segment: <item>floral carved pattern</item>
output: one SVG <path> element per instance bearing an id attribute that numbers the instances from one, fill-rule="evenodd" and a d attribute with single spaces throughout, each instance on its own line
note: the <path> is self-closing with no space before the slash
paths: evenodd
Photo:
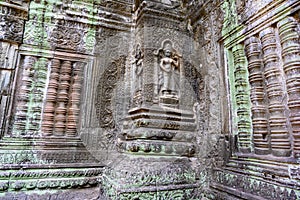
<path id="1" fill-rule="evenodd" d="M 101 78 L 97 88 L 97 92 L 96 109 L 97 115 L 100 125 L 100 127 L 105 128 L 111 129 L 115 128 L 115 122 L 113 116 L 113 112 L 111 104 L 112 103 L 113 95 L 114 90 L 119 80 L 123 79 L 125 72 L 125 64 L 126 58 L 125 56 L 121 56 L 120 58 L 110 64 L 104 72 Z"/>

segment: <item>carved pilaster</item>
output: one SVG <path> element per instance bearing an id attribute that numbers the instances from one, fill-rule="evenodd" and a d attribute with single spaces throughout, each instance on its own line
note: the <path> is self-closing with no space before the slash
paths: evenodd
<path id="1" fill-rule="evenodd" d="M 0 45 L 0 138 L 6 134 L 7 134 L 10 120 L 13 115 L 12 114 L 11 109 L 12 107 L 10 102 L 13 95 L 13 80 L 17 55 L 17 45 L 9 44 L 11 43 L 1 42 Z"/>
<path id="2" fill-rule="evenodd" d="M 238 118 L 237 122 L 238 132 L 238 140 L 239 150 L 244 153 L 249 153 L 251 150 L 252 141 L 251 134 L 251 127 L 250 110 L 249 108 L 250 106 L 248 90 L 249 92 L 249 85 L 247 76 L 246 61 L 244 51 L 242 45 L 237 45 L 232 49 L 234 62 L 235 71 L 234 69 L 235 89 L 235 95 L 237 106 L 237 114 Z"/>
<path id="3" fill-rule="evenodd" d="M 255 37 L 252 37 L 245 41 L 245 48 L 248 61 L 249 82 L 251 86 L 250 95 L 252 106 L 252 110 L 251 108 L 252 113 L 253 135 L 254 150 L 256 154 L 268 154 L 270 149 L 269 144 L 268 124 L 267 111 L 267 106 L 264 100 L 264 95 L 265 93 L 263 75 L 261 70 L 262 66 L 261 51 L 260 43 L 259 39 Z"/>
<path id="4" fill-rule="evenodd" d="M 268 105 L 269 113 L 269 124 L 270 128 L 271 144 L 272 154 L 276 156 L 289 156 L 291 152 L 291 147 L 285 112 L 284 99 L 284 88 L 283 81 L 280 69 L 279 58 L 277 54 L 278 49 L 277 48 L 275 32 L 274 28 L 268 28 L 260 33 L 262 43 L 264 67 L 264 74 L 266 81 L 266 89 L 269 102 L 269 107 Z"/>
<path id="5" fill-rule="evenodd" d="M 288 105 L 290 112 L 289 119 L 291 124 L 294 141 L 293 149 L 294 153 L 294 157 L 300 158 L 300 88 L 300 45 L 299 41 L 300 35 L 299 24 L 293 17 L 289 17 L 284 19 L 278 23 L 279 32 L 281 45 L 282 45 L 282 49 L 283 67 L 286 77 L 286 84 L 288 96 Z"/>

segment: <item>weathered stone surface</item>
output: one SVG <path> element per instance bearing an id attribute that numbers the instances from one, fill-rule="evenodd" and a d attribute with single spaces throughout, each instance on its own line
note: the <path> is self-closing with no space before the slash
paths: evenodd
<path id="1" fill-rule="evenodd" d="M 299 76 L 300 44 L 299 1 L 295 0 L 222 0 L 119 0 L 49 1 L 4 0 L 0 4 L 0 199 L 210 199 L 300 199 L 299 173 L 300 135 Z"/>

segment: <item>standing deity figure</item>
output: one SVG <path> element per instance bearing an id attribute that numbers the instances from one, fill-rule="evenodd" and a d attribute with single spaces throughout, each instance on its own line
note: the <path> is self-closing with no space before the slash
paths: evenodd
<path id="1" fill-rule="evenodd" d="M 178 93 L 179 83 L 179 78 L 180 66 L 179 57 L 174 50 L 170 41 L 165 41 L 163 46 L 162 53 L 162 57 L 161 57 L 159 65 L 161 70 L 161 77 L 162 85 L 160 91 L 163 95 L 177 95 Z"/>
<path id="2" fill-rule="evenodd" d="M 135 70 L 136 80 L 136 89 L 134 90 L 139 91 L 142 89 L 142 82 L 143 62 L 143 55 L 142 51 L 139 44 L 138 46 L 137 44 L 134 54 L 134 60 L 133 62 Z"/>

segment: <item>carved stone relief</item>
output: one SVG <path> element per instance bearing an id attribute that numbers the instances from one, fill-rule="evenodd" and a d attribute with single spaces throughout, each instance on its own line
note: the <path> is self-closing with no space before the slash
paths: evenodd
<path id="1" fill-rule="evenodd" d="M 0 198 L 6 199 L 17 198 L 29 199 L 33 198 L 70 199 L 74 198 L 115 199 L 229 199 L 233 198 L 256 199 L 298 199 L 300 195 L 298 158 L 300 154 L 299 117 L 299 15 L 298 10 L 300 3 L 296 0 L 240 0 L 211 1 L 197 0 L 152 0 L 50 1 L 6 0 L 0 3 L 0 132 L 0 163 L 2 171 L 0 175 Z M 225 167 L 221 166 L 237 145 L 240 151 L 234 153 Z M 231 149 L 225 146 L 224 140 L 232 145 Z M 98 161 L 106 165 L 103 171 Z M 267 21 L 262 15 L 271 16 Z"/>
<path id="2" fill-rule="evenodd" d="M 179 55 L 173 47 L 173 43 L 169 40 L 164 40 L 161 47 L 157 52 L 156 55 L 158 57 L 157 60 L 159 68 L 158 79 L 158 89 L 157 93 L 159 94 L 160 102 L 161 104 L 166 105 L 177 105 L 180 97 L 180 80 L 183 78 L 180 75 L 182 69 L 181 64 L 182 66 L 181 59 L 181 55 Z"/>
<path id="3" fill-rule="evenodd" d="M 7 1 L 0 5 L 0 36 L 1 41 L 2 40 L 11 41 L 17 43 L 21 43 L 22 41 L 24 25 L 26 18 L 27 20 L 28 10 L 28 1 Z"/>
<path id="4" fill-rule="evenodd" d="M 109 67 L 106 68 L 106 70 L 101 78 L 97 88 L 97 98 L 96 103 L 97 115 L 100 122 L 100 127 L 110 129 L 114 129 L 117 125 L 115 121 L 113 116 L 114 112 L 112 103 L 114 96 L 113 97 L 115 87 L 117 86 L 118 81 L 122 80 L 124 78 L 125 70 L 125 64 L 126 58 L 127 57 L 123 56 L 117 60 L 111 63 Z"/>

